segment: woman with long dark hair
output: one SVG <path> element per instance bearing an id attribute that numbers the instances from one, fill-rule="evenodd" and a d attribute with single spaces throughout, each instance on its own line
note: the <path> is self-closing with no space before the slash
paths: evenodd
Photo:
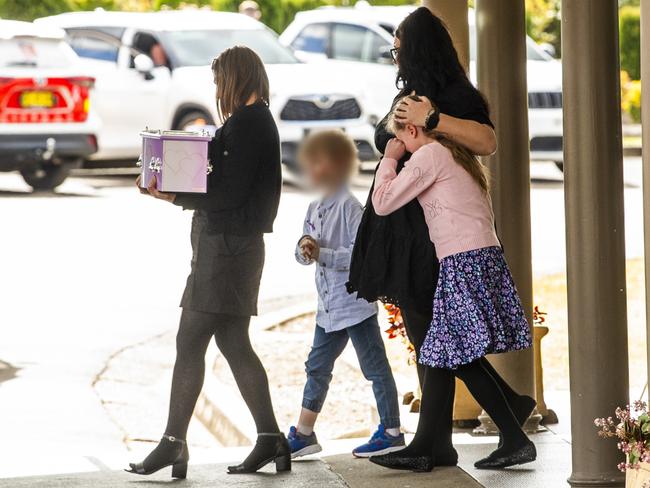
<path id="1" fill-rule="evenodd" d="M 213 61 L 212 70 L 217 89 L 216 97 L 217 109 L 223 124 L 209 145 L 209 156 L 214 166 L 207 194 L 174 194 L 157 191 L 154 181 L 145 192 L 194 212 L 191 233 L 193 253 L 190 273 L 181 303 L 182 313 L 176 340 L 177 355 L 174 367 L 167 425 L 160 443 L 141 463 L 131 463 L 129 472 L 145 476 L 171 465 L 173 478 L 185 478 L 189 456 L 186 440 L 187 429 L 204 381 L 206 349 L 213 338 L 228 363 L 241 393 L 255 421 L 258 437 L 254 449 L 242 464 L 227 468 L 233 474 L 254 472 L 274 460 L 277 472 L 292 470 L 289 443 L 280 431 L 273 411 L 266 372 L 251 344 L 249 336 L 250 317 L 257 313 L 257 300 L 265 255 L 263 234 L 272 231 L 279 204 L 281 188 L 280 147 L 277 129 L 269 108 L 269 83 L 264 66 L 258 55 L 247 47 L 237 46 L 225 51 Z"/>
<path id="2" fill-rule="evenodd" d="M 426 128 L 466 148 L 476 155 L 488 155 L 496 151 L 496 140 L 486 101 L 469 80 L 461 64 L 448 31 L 443 22 L 426 8 L 420 7 L 405 18 L 397 30 L 392 52 L 398 67 L 397 82 L 399 92 L 394 103 L 403 100 L 394 110 L 398 121 Z M 418 355 L 432 320 L 432 307 L 439 270 L 439 264 L 420 205 L 415 200 L 387 216 L 381 217 L 376 214 L 369 196 L 356 241 L 351 264 L 349 290 L 370 301 L 380 300 L 398 305 L 401 309 L 407 333 Z M 373 462 L 390 468 L 423 471 L 429 471 L 435 466 L 456 465 L 458 457 L 452 443 L 452 422 L 455 379 L 448 371 L 418 364 L 418 375 L 422 392 L 422 400 L 417 433 L 409 446 L 402 451 L 372 458 Z M 523 424 L 535 407 L 533 398 L 519 395 L 509 387 L 487 360 L 481 359 L 481 366 L 497 384 L 519 424 Z M 378 124 L 375 134 L 376 147 L 383 153 L 389 140 L 395 136 L 386 129 L 387 117 Z M 504 464 L 501 451 L 496 463 L 484 460 L 478 464 L 496 468 Z M 401 171 L 410 154 L 400 158 L 397 171 Z M 418 95 L 417 99 L 404 97 L 414 93 Z"/>

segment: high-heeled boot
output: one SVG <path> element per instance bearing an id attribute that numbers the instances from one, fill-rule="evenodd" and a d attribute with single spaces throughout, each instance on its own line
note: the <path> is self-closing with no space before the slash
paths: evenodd
<path id="1" fill-rule="evenodd" d="M 274 461 L 276 466 L 276 472 L 282 472 L 291 471 L 291 453 L 288 441 L 282 433 L 259 433 L 255 446 L 247 458 L 240 464 L 236 466 L 229 466 L 228 469 L 229 474 L 237 474 L 252 473 L 257 471 L 266 465 Z"/>
<path id="2" fill-rule="evenodd" d="M 125 469 L 126 472 L 142 475 L 149 475 L 154 473 L 165 467 L 172 466 L 172 471 L 171 476 L 174 478 L 185 479 L 186 477 L 189 458 L 189 453 L 186 441 L 169 435 L 165 434 L 156 448 L 140 463 L 130 463 L 130 469 Z"/>

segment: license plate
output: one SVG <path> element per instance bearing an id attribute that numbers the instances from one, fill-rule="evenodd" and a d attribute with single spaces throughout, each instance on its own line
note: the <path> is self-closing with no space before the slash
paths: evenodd
<path id="1" fill-rule="evenodd" d="M 54 94 L 50 91 L 25 91 L 20 96 L 20 104 L 22 108 L 50 108 L 54 106 Z"/>
<path id="2" fill-rule="evenodd" d="M 303 131 L 303 137 L 305 137 L 309 136 L 312 132 L 315 132 L 329 130 L 332 128 L 325 127 L 323 128 L 304 128 Z M 339 130 L 343 131 L 341 132 L 346 132 L 346 129 L 342 126 Z"/>

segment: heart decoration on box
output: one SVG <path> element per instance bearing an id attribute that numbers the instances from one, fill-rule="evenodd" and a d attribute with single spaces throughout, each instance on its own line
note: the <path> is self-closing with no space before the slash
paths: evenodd
<path id="1" fill-rule="evenodd" d="M 191 153 L 178 149 L 166 149 L 164 155 L 166 169 L 170 170 L 175 174 L 181 174 L 193 179 L 199 174 L 205 174 L 201 169 L 201 164 L 204 160 L 204 155 L 195 152 Z M 188 168 L 194 168 L 198 168 L 196 171 L 188 171 Z"/>

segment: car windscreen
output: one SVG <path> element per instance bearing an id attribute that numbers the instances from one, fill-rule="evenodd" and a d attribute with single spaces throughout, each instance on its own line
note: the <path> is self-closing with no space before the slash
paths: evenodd
<path id="1" fill-rule="evenodd" d="M 49 68 L 58 68 L 70 66 L 78 61 L 77 57 L 70 47 L 64 41 L 56 39 L 49 39 L 30 37 L 15 37 L 7 40 L 0 40 L 0 66 L 5 68 L 14 67 Z"/>
<path id="2" fill-rule="evenodd" d="M 254 50 L 260 57 L 265 64 L 282 64 L 298 62 L 290 50 L 280 44 L 274 34 L 264 29 L 224 30 L 195 30 L 169 31 L 164 34 L 164 47 L 169 50 L 174 60 L 174 66 L 199 66 L 211 64 L 212 60 L 227 48 L 237 45 L 244 45 Z"/>

